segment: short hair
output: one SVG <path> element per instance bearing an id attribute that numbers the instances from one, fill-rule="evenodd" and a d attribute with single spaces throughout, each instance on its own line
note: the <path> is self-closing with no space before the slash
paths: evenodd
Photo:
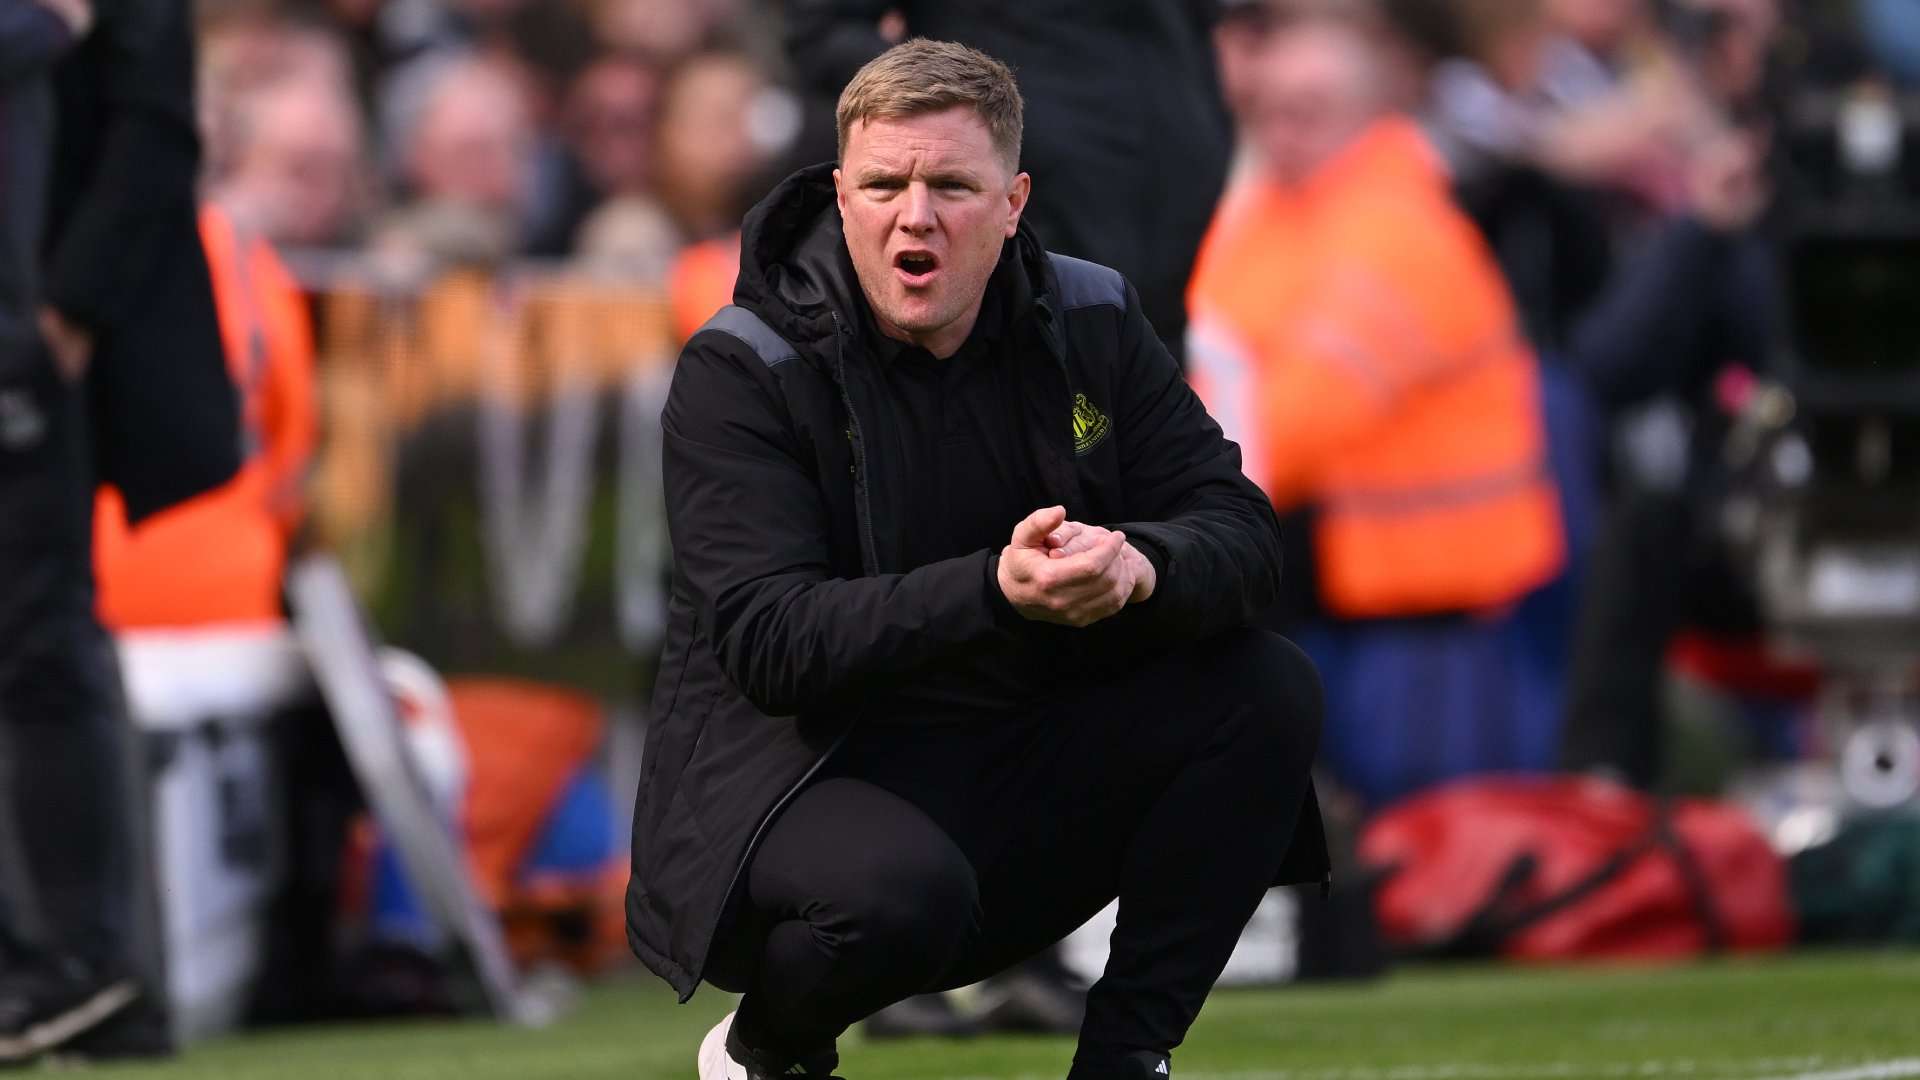
<path id="1" fill-rule="evenodd" d="M 1022 143 L 1024 103 L 1012 71 L 1005 64 L 982 52 L 958 43 L 914 38 L 893 47 L 862 67 L 842 92 L 836 110 L 839 156 L 844 159 L 850 131 L 855 122 L 876 119 L 899 119 L 963 105 L 975 109 L 987 127 L 994 146 L 1011 169 L 1018 167 Z"/>

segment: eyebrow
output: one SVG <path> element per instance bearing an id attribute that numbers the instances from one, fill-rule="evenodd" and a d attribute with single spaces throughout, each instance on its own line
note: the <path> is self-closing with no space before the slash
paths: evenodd
<path id="1" fill-rule="evenodd" d="M 904 180 L 908 177 L 904 170 L 878 165 L 872 165 L 863 169 L 858 175 L 858 183 L 865 184 L 886 180 Z M 973 172 L 961 169 L 943 169 L 928 172 L 924 178 L 929 185 L 944 182 L 958 182 L 968 184 L 976 184 L 980 182 Z"/>

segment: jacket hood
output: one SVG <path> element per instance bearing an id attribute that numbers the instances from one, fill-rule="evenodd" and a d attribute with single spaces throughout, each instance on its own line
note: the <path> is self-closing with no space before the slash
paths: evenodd
<path id="1" fill-rule="evenodd" d="M 859 328 L 867 303 L 846 248 L 832 177 L 835 163 L 827 162 L 801 169 L 776 186 L 743 220 L 741 262 L 734 295 L 735 303 L 753 311 L 796 347 L 832 338 L 836 313 L 844 325 Z M 1018 314 L 1034 303 L 1043 310 L 1042 318 L 1051 321 L 1053 305 L 1048 300 L 1057 290 L 1053 269 L 1034 229 L 1023 219 L 1012 241 L 1032 295 L 1010 297 L 1009 310 Z"/>

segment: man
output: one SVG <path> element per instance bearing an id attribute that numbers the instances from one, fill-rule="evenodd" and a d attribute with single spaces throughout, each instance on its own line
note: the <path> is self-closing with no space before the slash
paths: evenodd
<path id="1" fill-rule="evenodd" d="M 347 84 L 321 73 L 274 75 L 257 84 L 222 88 L 208 111 L 221 114 L 208 139 L 219 144 L 211 170 L 218 189 L 212 197 L 240 229 L 278 247 L 320 247 L 341 244 L 351 233 L 362 205 L 365 167 L 360 116 Z"/>
<path id="2" fill-rule="evenodd" d="M 389 214 L 373 228 L 378 243 L 461 261 L 493 262 L 520 252 L 528 239 L 536 175 L 534 164 L 538 142 L 526 89 L 513 70 L 493 58 L 475 57 L 426 57 L 409 73 L 408 93 L 397 93 L 389 102 L 396 163 L 412 200 Z"/>
<path id="3" fill-rule="evenodd" d="M 1387 109 L 1373 28 L 1353 15 L 1299 15 L 1277 29 L 1263 59 L 1252 125 L 1264 171 L 1226 199 L 1200 257 L 1191 297 L 1194 311 L 1190 356 L 1201 395 L 1245 448 L 1248 469 L 1279 507 L 1304 521 L 1285 614 L 1325 630 L 1330 713 L 1329 757 L 1338 775 L 1374 802 L 1475 766 L 1497 768 L 1522 749 L 1470 735 L 1493 727 L 1507 689 L 1496 614 L 1556 574 L 1563 559 L 1557 495 L 1547 468 L 1534 357 L 1522 335 L 1505 281 L 1473 225 L 1454 203 L 1438 156 L 1412 121 Z M 1483 657 L 1475 671 L 1496 671 L 1485 698 L 1462 692 L 1488 715 L 1458 718 L 1445 713 L 1430 686 L 1461 657 Z"/>
<path id="4" fill-rule="evenodd" d="M 38 326 L 40 240 L 53 135 L 53 106 L 49 75 L 52 65 L 91 27 L 92 9 L 82 2 L 10 4 L 0 11 L 0 468 L 14 470 L 22 462 L 39 462 L 48 427 L 45 395 L 60 382 L 41 344 Z M 46 930 L 22 838 L 9 808 L 17 759 L 0 743 L 0 974 L 26 962 L 46 948 Z M 0 1039 L 13 1032 L 16 1021 L 5 1015 L 9 995 L 0 990 Z M 7 474 L 0 474 L 0 498 L 11 489 Z M 16 545 L 0 546 L 0 557 L 12 554 Z M 0 675 L 9 666 L 0 658 Z"/>
<path id="5" fill-rule="evenodd" d="M 1145 317 L 1178 358 L 1182 356 L 1186 318 L 1184 293 L 1199 245 L 1229 172 L 1234 137 L 1216 73 L 1212 34 L 1221 4 L 1211 0 L 1033 0 L 989 5 L 921 0 L 792 0 L 787 6 L 787 51 L 805 88 L 830 103 L 859 66 L 888 47 L 882 18 L 893 12 L 909 35 L 960 41 L 1007 61 L 1021 76 L 1033 137 L 1022 163 L 1037 180 L 1027 214 L 1055 251 L 1113 266 L 1137 287 Z"/>
<path id="6" fill-rule="evenodd" d="M 1768 367 L 1780 336 L 1781 266 L 1766 216 L 1771 206 L 1765 90 L 1780 11 L 1768 0 L 1690 0 L 1679 28 L 1694 27 L 1692 40 L 1682 37 L 1705 94 L 1677 165 L 1682 197 L 1625 260 L 1569 342 L 1567 357 L 1625 448 L 1582 594 L 1561 751 L 1566 768 L 1608 773 L 1644 789 L 1659 787 L 1666 767 L 1665 676 L 1671 647 L 1682 630 L 1705 639 L 1741 669 L 1765 674 L 1776 669 L 1759 641 L 1763 615 L 1751 580 L 1729 557 L 1720 514 L 1728 479 L 1724 451 L 1739 402 L 1728 390 Z"/>
<path id="7" fill-rule="evenodd" d="M 23 1060 L 114 1017 L 153 973 L 141 970 L 133 818 L 126 806 L 125 743 L 112 650 L 93 610 L 90 545 L 92 494 L 97 481 L 118 487 L 133 523 L 223 482 L 235 472 L 238 443 L 232 387 L 226 377 L 205 259 L 196 232 L 194 189 L 199 157 L 194 123 L 192 46 L 186 0 L 100 0 L 95 28 L 54 71 L 58 123 L 51 164 L 35 363 L 25 384 L 34 418 L 0 446 L 0 730 L 13 771 L 4 814 L 19 833 L 45 931 L 34 947 L 8 965 L 0 984 L 0 1061 Z"/>
<path id="8" fill-rule="evenodd" d="M 824 158 L 836 99 L 856 70 L 905 35 L 962 42 L 1001 59 L 1020 74 L 1029 131 L 1021 165 L 1036 181 L 1025 212 L 1052 251 L 1110 266 L 1136 287 L 1143 313 L 1177 360 L 1184 360 L 1185 289 L 1207 222 L 1227 178 L 1234 139 L 1223 104 L 1210 37 L 1218 23 L 1215 0 L 1110 0 L 1091 6 L 1068 0 L 1040 0 L 994 5 L 907 0 L 796 0 L 787 5 L 787 51 L 804 93 L 805 110 L 798 164 Z M 1069 1034 L 1079 1029 L 1085 985 L 1065 968 L 1056 949 L 996 978 L 973 1015 L 963 1015 L 940 994 L 910 999 L 876 1015 L 865 1028 L 870 1037 L 926 1035 L 967 1036 L 987 1029 Z"/>
<path id="9" fill-rule="evenodd" d="M 1309 663 L 1281 638 L 1247 628 L 1278 588 L 1277 523 L 1114 271 L 1046 253 L 1022 216 L 1032 181 L 1020 171 L 1021 96 L 1005 66 L 961 45 L 913 40 L 863 67 L 839 101 L 840 166 L 806 169 L 780 185 L 745 221 L 736 299 L 687 344 L 663 418 L 668 519 L 678 565 L 636 819 L 628 934 L 637 954 L 686 997 L 704 980 L 746 998 L 701 1048 L 702 1080 L 829 1075 L 842 1031 L 893 1000 L 974 981 L 1049 946 L 1118 896 L 1121 914 L 1106 975 L 1092 990 L 1071 1078 L 1161 1077 L 1263 894 L 1276 882 L 1322 879 L 1327 865 L 1307 772 L 1318 739 L 1318 685 Z"/>

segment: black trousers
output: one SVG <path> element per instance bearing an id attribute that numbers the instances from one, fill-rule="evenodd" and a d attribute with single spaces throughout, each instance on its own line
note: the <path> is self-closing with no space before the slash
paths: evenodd
<path id="1" fill-rule="evenodd" d="M 1118 897 L 1119 918 L 1106 971 L 1090 992 L 1074 1077 L 1111 1076 L 1107 1062 L 1141 1051 L 1168 1053 L 1182 1041 L 1262 896 L 1275 880 L 1303 807 L 1322 716 L 1320 683 L 1310 661 L 1283 637 L 1241 629 L 1015 715 L 990 715 L 934 724 L 870 723 L 856 731 L 817 782 L 796 797 L 767 833 L 749 868 L 744 906 L 729 919 L 707 977 L 723 989 L 745 992 L 737 1024 L 755 1049 L 797 1057 L 825 1051 L 846 1028 L 896 1000 L 978 981 L 1050 946 Z"/>
<path id="2" fill-rule="evenodd" d="M 54 954 L 80 957 L 99 969 L 126 970 L 136 901 L 133 877 L 134 841 L 127 806 L 127 745 L 116 660 L 108 637 L 95 616 L 91 564 L 92 471 L 83 390 L 63 381 L 46 362 L 23 381 L 0 385 L 0 933 L 14 963 Z"/>
<path id="3" fill-rule="evenodd" d="M 1682 493 L 1628 492 L 1614 506 L 1594 551 L 1582 600 L 1561 755 L 1563 766 L 1575 770 L 1609 769 L 1642 790 L 1655 787 L 1664 765 L 1663 687 L 1667 650 L 1677 632 L 1689 627 L 1729 636 L 1752 635 L 1763 623 L 1751 582 L 1743 578 L 1715 529 L 1719 504 L 1709 490 L 1692 490 Z"/>

